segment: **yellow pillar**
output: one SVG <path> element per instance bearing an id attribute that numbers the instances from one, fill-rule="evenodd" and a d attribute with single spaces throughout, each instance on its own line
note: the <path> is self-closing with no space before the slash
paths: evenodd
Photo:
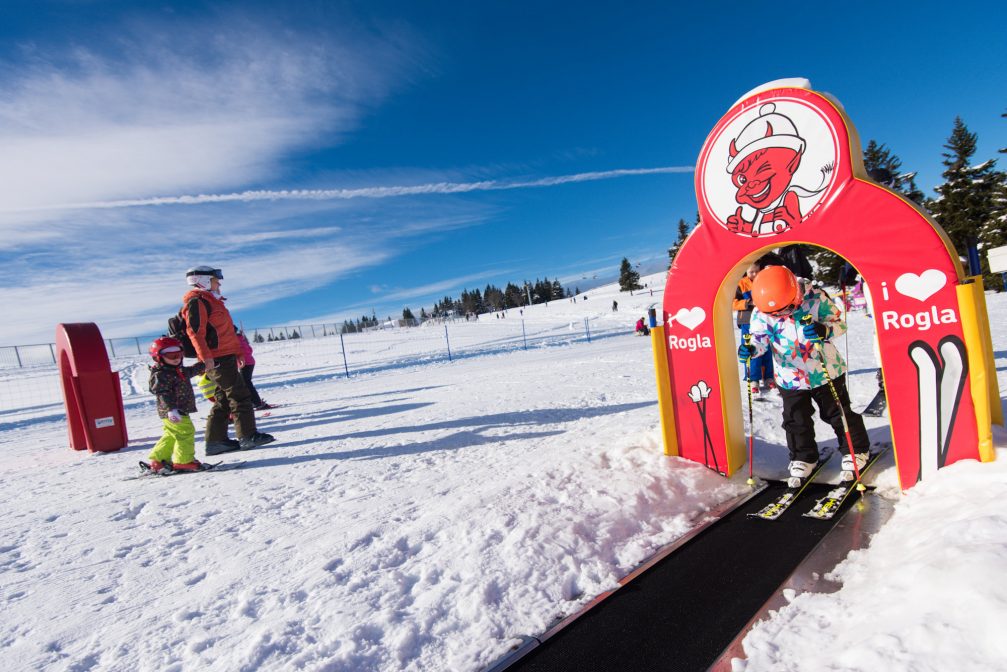
<path id="1" fill-rule="evenodd" d="M 999 392 L 992 357 L 992 346 L 988 336 L 988 319 L 983 309 L 985 301 L 979 298 L 983 291 L 981 275 L 967 280 L 956 288 L 958 296 L 963 332 L 968 359 L 971 392 L 976 415 L 978 438 L 978 449 L 981 461 L 988 462 L 995 459 L 992 437 L 993 399 L 997 401 L 997 415 L 1000 416 Z"/>
<path id="2" fill-rule="evenodd" d="M 673 405 L 672 403 L 667 349 L 664 326 L 663 311 L 661 325 L 656 324 L 656 309 L 650 309 L 649 314 L 654 362 L 657 385 L 658 401 L 664 451 L 664 455 L 679 456 L 679 451 Z"/>

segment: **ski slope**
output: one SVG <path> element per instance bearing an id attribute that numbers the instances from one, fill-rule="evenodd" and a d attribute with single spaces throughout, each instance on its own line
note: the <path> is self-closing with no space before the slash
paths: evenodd
<path id="1" fill-rule="evenodd" d="M 381 364 L 345 377 L 338 339 L 288 341 L 257 346 L 256 384 L 265 399 L 280 406 L 258 424 L 278 441 L 259 450 L 221 456 L 247 463 L 237 471 L 125 481 L 161 434 L 142 359 L 115 362 L 124 372 L 130 448 L 111 454 L 76 453 L 68 448 L 61 404 L 0 413 L 0 659 L 5 670 L 439 670 L 462 672 L 486 669 L 521 641 L 577 610 L 653 553 L 697 524 L 717 504 L 746 491 L 745 472 L 728 481 L 701 466 L 661 454 L 650 339 L 632 336 L 633 323 L 661 299 L 662 275 L 643 278 L 652 288 L 632 297 L 609 286 L 587 292 L 587 300 L 557 302 L 450 326 L 454 359 L 424 356 L 417 339 L 433 338 L 438 327 L 368 333 L 385 352 Z M 998 462 L 956 464 L 902 495 L 890 456 L 872 472 L 880 493 L 896 502 L 896 513 L 867 550 L 854 553 L 836 572 L 846 585 L 834 595 L 800 595 L 745 640 L 748 670 L 983 670 L 1000 668 L 1007 652 L 999 627 L 1007 620 L 1007 590 L 1000 580 L 1007 568 L 1007 434 L 997 428 Z M 755 405 L 756 473 L 771 477 L 781 474 L 787 461 L 777 399 Z M 875 391 L 871 321 L 854 312 L 848 342 L 854 407 L 865 405 Z M 1007 389 L 1007 296 L 988 294 L 1001 390 Z M 523 318 L 529 333 L 569 334 L 524 346 L 513 330 Z M 887 420 L 867 419 L 873 440 L 884 440 Z M 17 371 L 2 371 L 0 387 L 16 384 Z M 202 401 L 195 422 L 200 428 L 209 405 Z M 586 317 L 596 338 L 584 339 Z M 835 440 L 823 424 L 818 438 Z"/>

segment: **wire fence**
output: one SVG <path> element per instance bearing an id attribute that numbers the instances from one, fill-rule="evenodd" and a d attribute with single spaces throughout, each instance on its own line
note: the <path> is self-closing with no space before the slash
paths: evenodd
<path id="1" fill-rule="evenodd" d="M 245 332 L 254 343 L 262 343 L 303 338 L 318 338 L 338 335 L 342 325 L 332 324 L 309 324 L 249 329 Z M 0 369 L 23 368 L 56 363 L 56 348 L 54 343 L 0 346 Z M 153 335 L 105 339 L 106 350 L 110 359 L 146 354 L 150 342 L 160 334 Z"/>
<path id="2" fill-rule="evenodd" d="M 488 320 L 484 317 L 479 323 L 470 323 L 464 320 L 425 323 L 419 327 L 379 329 L 341 335 L 335 325 L 308 325 L 304 327 L 278 327 L 245 331 L 253 338 L 260 333 L 266 342 L 253 343 L 256 361 L 255 384 L 264 397 L 270 389 L 328 378 L 351 378 L 356 375 L 374 374 L 393 369 L 504 353 L 512 351 L 585 344 L 594 340 L 631 333 L 632 327 L 619 320 L 606 317 L 584 318 L 549 323 L 502 319 Z M 62 394 L 54 344 L 7 347 L 15 363 L 0 365 L 0 429 L 16 426 L 19 421 L 41 415 L 62 415 Z M 146 352 L 147 338 L 107 339 L 106 344 L 113 370 L 118 370 L 124 402 L 128 405 L 153 400 L 147 388 L 150 359 Z"/>

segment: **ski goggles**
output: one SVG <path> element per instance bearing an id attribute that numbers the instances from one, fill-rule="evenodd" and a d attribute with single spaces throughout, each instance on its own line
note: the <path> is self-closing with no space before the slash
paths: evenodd
<path id="1" fill-rule="evenodd" d="M 796 310 L 798 306 L 792 304 L 779 309 L 779 310 L 768 313 L 768 315 L 779 318 L 786 317 L 793 315 Z"/>
<path id="2" fill-rule="evenodd" d="M 159 353 L 163 356 L 181 355 L 181 348 L 174 346 L 170 346 L 162 349 Z"/>
<path id="3" fill-rule="evenodd" d="M 208 267 L 199 267 L 189 270 L 186 274 L 186 276 L 209 276 L 214 277 L 220 280 L 224 279 L 221 269 L 215 269 Z"/>

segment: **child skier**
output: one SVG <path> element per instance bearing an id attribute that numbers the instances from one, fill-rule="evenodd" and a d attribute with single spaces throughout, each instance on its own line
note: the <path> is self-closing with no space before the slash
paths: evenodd
<path id="1" fill-rule="evenodd" d="M 149 465 L 152 472 L 164 475 L 173 471 L 198 471 L 204 469 L 204 465 L 195 459 L 195 428 L 188 414 L 196 411 L 195 399 L 190 381 L 192 377 L 204 373 L 205 367 L 201 361 L 193 366 L 182 366 L 183 353 L 180 341 L 170 337 L 160 337 L 152 342 L 149 352 L 156 364 L 150 369 L 149 390 L 156 395 L 158 414 L 163 423 L 164 433 L 149 455 Z"/>
<path id="2" fill-rule="evenodd" d="M 273 406 L 265 402 L 258 393 L 252 382 L 252 378 L 255 365 L 255 360 L 251 344 L 242 330 L 237 330 L 236 333 L 241 346 L 241 356 L 239 360 L 239 370 L 251 394 L 251 400 L 254 410 L 268 410 L 273 408 Z"/>
<path id="3" fill-rule="evenodd" d="M 852 411 L 845 381 L 845 362 L 829 340 L 845 332 L 846 326 L 838 309 L 821 290 L 808 287 L 806 293 L 792 272 L 784 266 L 769 266 L 760 271 L 753 282 L 752 293 L 755 308 L 751 320 L 751 343 L 739 346 L 738 355 L 743 363 L 768 351 L 773 355 L 776 381 L 783 399 L 783 427 L 786 433 L 790 461 L 788 485 L 796 488 L 811 474 L 820 457 L 815 439 L 812 401 L 818 407 L 821 418 L 833 427 L 843 452 L 842 468 L 845 480 L 851 480 L 854 470 L 843 421 L 845 415 L 858 470 L 866 464 L 870 443 L 862 417 Z"/>

